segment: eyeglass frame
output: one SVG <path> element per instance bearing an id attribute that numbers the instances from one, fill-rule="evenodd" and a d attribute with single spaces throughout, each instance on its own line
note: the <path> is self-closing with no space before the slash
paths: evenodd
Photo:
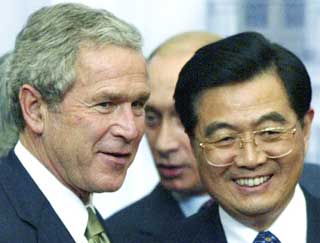
<path id="1" fill-rule="evenodd" d="M 239 141 L 239 148 L 243 150 L 243 145 L 246 143 L 253 142 L 254 146 L 259 146 L 256 142 L 255 138 L 255 134 L 274 130 L 282 128 L 283 130 L 280 135 L 286 134 L 290 134 L 291 132 L 292 136 L 294 136 L 297 130 L 297 125 L 300 121 L 297 121 L 294 126 L 287 128 L 279 127 L 269 127 L 259 130 L 251 131 L 250 134 L 251 134 L 250 139 L 245 140 L 241 135 L 245 133 L 246 132 L 236 133 L 235 135 Z M 198 145 L 202 150 L 205 155 L 206 162 L 210 165 L 216 167 L 226 167 L 231 165 L 235 162 L 219 165 L 215 164 L 208 160 L 205 151 L 206 148 L 210 143 L 214 148 L 215 146 L 213 141 L 209 142 L 203 142 L 199 141 Z M 269 156 L 266 152 L 266 157 L 272 159 L 285 157 L 291 153 L 293 149 L 293 146 L 290 150 L 282 155 L 278 156 Z"/>

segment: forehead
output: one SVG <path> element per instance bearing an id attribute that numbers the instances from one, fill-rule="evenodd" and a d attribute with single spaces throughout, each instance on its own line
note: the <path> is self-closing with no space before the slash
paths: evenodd
<path id="1" fill-rule="evenodd" d="M 185 63 L 191 58 L 192 54 L 191 52 L 182 52 L 178 53 L 174 53 L 165 55 L 159 55 L 152 58 L 148 65 L 149 81 L 151 89 L 151 95 L 148 103 L 157 103 L 161 104 L 168 103 L 173 103 L 173 95 L 175 87 L 178 77 L 180 71 Z"/>
<path id="2" fill-rule="evenodd" d="M 109 45 L 109 46 L 90 48 L 82 47 L 79 52 L 75 67 L 76 73 L 76 80 L 74 86 L 71 91 L 75 92 L 76 91 L 85 95 L 93 94 L 103 92 L 109 92 L 122 94 L 123 93 L 145 92 L 149 92 L 146 79 L 147 75 L 145 61 L 141 53 L 135 50 L 128 48 Z"/>
<path id="3" fill-rule="evenodd" d="M 234 124 L 243 122 L 249 124 L 253 123 L 267 113 L 275 112 L 286 115 L 295 116 L 295 112 L 291 109 L 286 92 L 281 80 L 275 73 L 268 72 L 259 75 L 250 80 L 233 84 L 212 88 L 204 92 L 197 103 L 199 122 L 206 124 L 216 121 L 228 122 Z"/>

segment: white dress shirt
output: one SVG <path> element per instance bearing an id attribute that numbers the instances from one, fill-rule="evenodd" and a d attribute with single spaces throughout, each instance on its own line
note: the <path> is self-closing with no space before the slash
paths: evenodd
<path id="1" fill-rule="evenodd" d="M 198 211 L 203 204 L 211 198 L 208 194 L 201 195 L 187 196 L 183 196 L 177 193 L 173 192 L 172 191 L 172 196 L 177 200 L 182 211 L 186 217 L 188 217 L 198 212 Z"/>
<path id="2" fill-rule="evenodd" d="M 304 195 L 299 185 L 297 185 L 295 189 L 294 195 L 288 205 L 273 224 L 265 231 L 269 231 L 272 233 L 283 243 L 306 243 L 307 231 L 307 224 L 306 203 Z M 237 221 L 228 214 L 223 208 L 219 207 L 219 213 L 224 231 L 225 231 L 226 238 L 228 243 L 252 243 L 258 234 L 259 232 L 253 229 L 248 227 Z"/>
<path id="3" fill-rule="evenodd" d="M 60 182 L 57 178 L 24 147 L 19 140 L 15 147 L 14 152 L 36 184 L 50 203 L 52 207 L 69 232 L 73 238 L 78 243 L 87 243 L 88 241 L 84 235 L 88 219 L 88 214 L 85 206 L 78 196 Z"/>

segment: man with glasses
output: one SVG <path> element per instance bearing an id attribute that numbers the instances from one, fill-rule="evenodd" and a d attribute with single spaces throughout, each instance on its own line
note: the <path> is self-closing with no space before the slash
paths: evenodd
<path id="1" fill-rule="evenodd" d="M 298 184 L 303 167 L 303 162 L 307 148 L 314 111 L 310 108 L 311 96 L 311 85 L 309 76 L 302 62 L 292 53 L 279 45 L 270 42 L 261 35 L 254 32 L 245 32 L 214 43 L 200 49 L 183 68 L 179 76 L 174 96 L 176 109 L 191 141 L 199 166 L 200 175 L 204 184 L 210 195 L 216 199 L 219 205 L 214 206 L 190 218 L 176 229 L 164 242 L 212 242 L 227 243 L 290 242 L 303 243 L 320 242 L 320 200 L 312 195 Z"/>

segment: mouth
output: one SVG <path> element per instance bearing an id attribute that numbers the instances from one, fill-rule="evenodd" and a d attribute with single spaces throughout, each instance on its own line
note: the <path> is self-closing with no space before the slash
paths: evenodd
<path id="1" fill-rule="evenodd" d="M 131 153 L 125 152 L 101 152 L 99 153 L 103 155 L 104 158 L 105 156 L 105 160 L 107 163 L 111 163 L 109 162 L 119 165 L 126 165 L 130 159 L 131 157 Z"/>
<path id="2" fill-rule="evenodd" d="M 168 179 L 172 179 L 180 175 L 183 171 L 185 167 L 184 166 L 170 165 L 158 164 L 157 167 L 162 178 L 163 177 Z"/>
<path id="3" fill-rule="evenodd" d="M 241 178 L 233 180 L 237 185 L 245 187 L 256 187 L 261 185 L 269 181 L 272 176 L 270 175 L 268 176 L 261 176 L 249 178 Z"/>

